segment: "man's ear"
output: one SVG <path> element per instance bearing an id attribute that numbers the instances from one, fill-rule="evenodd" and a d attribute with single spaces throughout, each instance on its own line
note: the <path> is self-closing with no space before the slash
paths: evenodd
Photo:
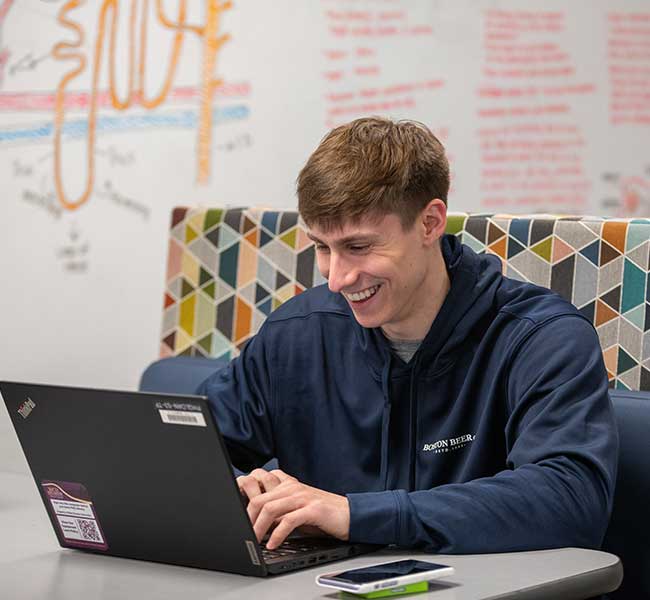
<path id="1" fill-rule="evenodd" d="M 431 246 L 444 235 L 447 222 L 447 208 L 444 202 L 439 199 L 432 199 L 425 207 L 420 214 L 419 219 L 423 233 L 423 241 L 426 246 Z"/>

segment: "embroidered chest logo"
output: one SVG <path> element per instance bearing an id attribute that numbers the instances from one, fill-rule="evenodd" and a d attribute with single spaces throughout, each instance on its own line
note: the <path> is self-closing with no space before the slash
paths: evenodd
<path id="1" fill-rule="evenodd" d="M 466 434 L 453 438 L 441 439 L 431 443 L 425 443 L 422 449 L 423 452 L 446 453 L 458 450 L 470 444 L 476 438 L 475 434 Z"/>

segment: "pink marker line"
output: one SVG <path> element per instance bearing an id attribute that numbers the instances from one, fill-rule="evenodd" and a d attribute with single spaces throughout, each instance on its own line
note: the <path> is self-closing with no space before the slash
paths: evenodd
<path id="1" fill-rule="evenodd" d="M 43 111 L 49 111 L 54 109 L 55 101 L 55 94 L 47 92 L 43 93 L 33 92 L 6 92 L 0 94 L 0 110 Z M 246 97 L 250 95 L 251 87 L 249 82 L 240 82 L 224 83 L 216 89 L 214 95 L 216 99 L 235 98 Z M 199 87 L 185 86 L 171 89 L 168 99 L 175 103 L 199 99 L 200 95 Z M 86 109 L 90 106 L 91 94 L 87 92 L 71 92 L 66 95 L 64 105 L 66 109 Z M 102 91 L 97 93 L 97 103 L 99 108 L 113 108 L 109 91 Z"/>
<path id="2" fill-rule="evenodd" d="M 5 18 L 13 3 L 13 0 L 5 0 L 1 6 L 0 7 L 0 25 L 2 22 Z"/>

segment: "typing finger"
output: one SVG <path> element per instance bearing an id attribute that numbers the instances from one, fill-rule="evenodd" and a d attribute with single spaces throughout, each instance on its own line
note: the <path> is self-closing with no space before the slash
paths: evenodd
<path id="1" fill-rule="evenodd" d="M 262 489 L 258 480 L 248 475 L 246 476 L 241 476 L 237 478 L 237 483 L 241 494 L 246 497 L 249 501 L 263 493 L 263 489 Z"/>
<path id="2" fill-rule="evenodd" d="M 292 481 L 296 481 L 298 480 L 294 477 L 290 475 L 279 469 L 275 469 L 270 471 L 270 474 L 274 475 L 280 482 Z"/>
<path id="3" fill-rule="evenodd" d="M 258 540 L 260 542 L 272 526 L 277 524 L 276 529 L 281 525 L 285 518 L 286 514 L 293 512 L 301 506 L 300 500 L 294 497 L 284 497 L 279 499 L 266 502 L 259 512 L 257 518 L 253 524 L 254 531 Z M 290 531 L 282 537 L 282 541 L 290 532 Z"/>
<path id="4" fill-rule="evenodd" d="M 263 508 L 270 502 L 284 498 L 295 496 L 300 490 L 300 484 L 296 484 L 292 482 L 288 482 L 280 485 L 273 489 L 272 491 L 257 495 L 250 499 L 247 510 L 251 523 L 255 524 Z"/>
<path id="5" fill-rule="evenodd" d="M 250 473 L 250 476 L 254 477 L 260 484 L 261 489 L 266 492 L 272 491 L 275 488 L 281 483 L 281 479 L 276 475 L 277 471 L 273 472 L 270 472 L 263 469 L 256 469 Z"/>
<path id="6" fill-rule="evenodd" d="M 281 519 L 266 544 L 267 549 L 274 549 L 282 544 L 292 531 L 310 521 L 312 516 L 310 506 L 304 506 L 292 512 L 286 513 Z"/>

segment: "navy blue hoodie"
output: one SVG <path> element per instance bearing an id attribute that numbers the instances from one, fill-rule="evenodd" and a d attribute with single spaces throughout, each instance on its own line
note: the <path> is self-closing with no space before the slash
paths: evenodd
<path id="1" fill-rule="evenodd" d="M 503 277 L 497 258 L 478 255 L 449 235 L 441 244 L 452 286 L 423 343 L 407 365 L 392 352 L 380 329 L 364 329 L 356 321 L 345 299 L 322 285 L 302 293 L 273 312 L 239 357 L 202 384 L 200 392 L 208 396 L 234 465 L 246 472 L 276 456 L 281 469 L 309 485 L 348 496 L 350 511 L 350 540 L 421 548 L 440 553 L 500 552 L 566 546 L 599 547 L 611 510 L 616 470 L 618 443 L 599 342 L 593 326 L 569 303 L 547 289 Z"/>

